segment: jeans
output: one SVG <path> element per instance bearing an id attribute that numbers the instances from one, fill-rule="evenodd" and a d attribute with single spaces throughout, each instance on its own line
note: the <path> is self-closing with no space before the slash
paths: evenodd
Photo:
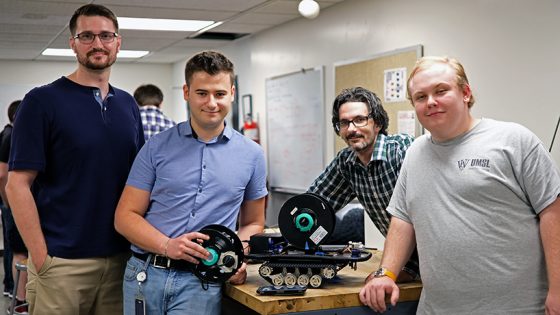
<path id="1" fill-rule="evenodd" d="M 173 269 L 164 269 L 155 267 L 133 256 L 132 256 L 127 263 L 123 281 L 124 311 L 124 315 L 135 315 L 135 300 L 138 296 L 143 298 L 147 315 L 182 315 L 186 314 L 201 315 L 219 315 L 221 312 L 221 284 L 208 283 L 208 290 L 204 290 L 199 279 L 192 272 Z M 146 280 L 140 284 L 136 278 L 138 273 L 143 270 L 146 274 Z"/>

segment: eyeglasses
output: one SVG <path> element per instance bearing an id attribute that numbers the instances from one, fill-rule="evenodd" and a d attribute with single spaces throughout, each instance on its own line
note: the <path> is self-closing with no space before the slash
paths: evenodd
<path id="1" fill-rule="evenodd" d="M 86 44 L 92 44 L 96 36 L 99 38 L 102 43 L 109 43 L 113 42 L 116 37 L 118 37 L 118 34 L 114 32 L 102 32 L 98 34 L 95 34 L 91 32 L 83 32 L 79 34 L 77 34 L 72 38 L 78 39 L 81 43 Z"/>
<path id="2" fill-rule="evenodd" d="M 363 127 L 367 126 L 369 119 L 372 115 L 364 116 L 360 115 L 355 117 L 351 120 L 342 120 L 338 121 L 335 125 L 337 129 L 337 131 L 339 131 L 343 129 L 347 129 L 350 125 L 352 123 L 356 128 L 359 127 Z"/>

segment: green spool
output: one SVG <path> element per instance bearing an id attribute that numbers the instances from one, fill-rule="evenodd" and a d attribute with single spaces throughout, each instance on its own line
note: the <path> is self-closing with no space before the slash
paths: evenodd
<path id="1" fill-rule="evenodd" d="M 219 256 L 217 252 L 212 248 L 206 248 L 207 251 L 211 254 L 211 258 L 207 260 L 205 259 L 202 260 L 203 264 L 207 266 L 211 266 L 217 263 Z"/>
<path id="2" fill-rule="evenodd" d="M 313 218 L 310 214 L 306 213 L 300 213 L 296 218 L 296 224 L 297 230 L 298 228 L 300 232 L 305 232 L 310 231 L 312 227 L 314 224 Z M 308 220 L 306 225 L 302 225 L 302 221 L 306 220 L 304 219 Z"/>

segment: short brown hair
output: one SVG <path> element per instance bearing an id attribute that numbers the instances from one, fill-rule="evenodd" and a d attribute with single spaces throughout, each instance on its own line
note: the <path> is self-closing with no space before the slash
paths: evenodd
<path id="1" fill-rule="evenodd" d="M 146 84 L 140 86 L 135 90 L 133 95 L 138 105 L 142 106 L 149 105 L 153 105 L 159 107 L 163 100 L 163 94 L 161 90 L 156 86 L 152 84 Z"/>
<path id="2" fill-rule="evenodd" d="M 106 7 L 102 5 L 94 4 L 87 4 L 77 9 L 72 16 L 69 23 L 70 33 L 74 36 L 76 31 L 77 25 L 77 19 L 81 16 L 99 16 L 104 17 L 110 19 L 113 23 L 115 27 L 115 32 L 119 33 L 118 23 L 117 19 L 114 13 Z"/>
<path id="3" fill-rule="evenodd" d="M 207 73 L 213 76 L 219 74 L 217 73 L 225 72 L 230 75 L 231 83 L 233 85 L 235 80 L 234 67 L 233 63 L 226 57 L 222 54 L 218 52 L 212 51 L 204 51 L 195 55 L 188 60 L 186 64 L 185 71 L 185 81 L 187 86 L 190 86 L 191 80 L 194 73 L 202 71 Z"/>

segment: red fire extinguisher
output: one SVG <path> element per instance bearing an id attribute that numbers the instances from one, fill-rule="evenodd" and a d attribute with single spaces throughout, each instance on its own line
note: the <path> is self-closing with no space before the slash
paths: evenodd
<path id="1" fill-rule="evenodd" d="M 249 94 L 242 97 L 244 116 L 243 134 L 249 138 L 253 140 L 258 143 L 260 143 L 259 130 L 257 121 L 253 119 L 252 108 L 252 95 Z M 245 113 L 246 106 L 245 102 L 246 98 L 248 100 L 249 110 Z"/>

